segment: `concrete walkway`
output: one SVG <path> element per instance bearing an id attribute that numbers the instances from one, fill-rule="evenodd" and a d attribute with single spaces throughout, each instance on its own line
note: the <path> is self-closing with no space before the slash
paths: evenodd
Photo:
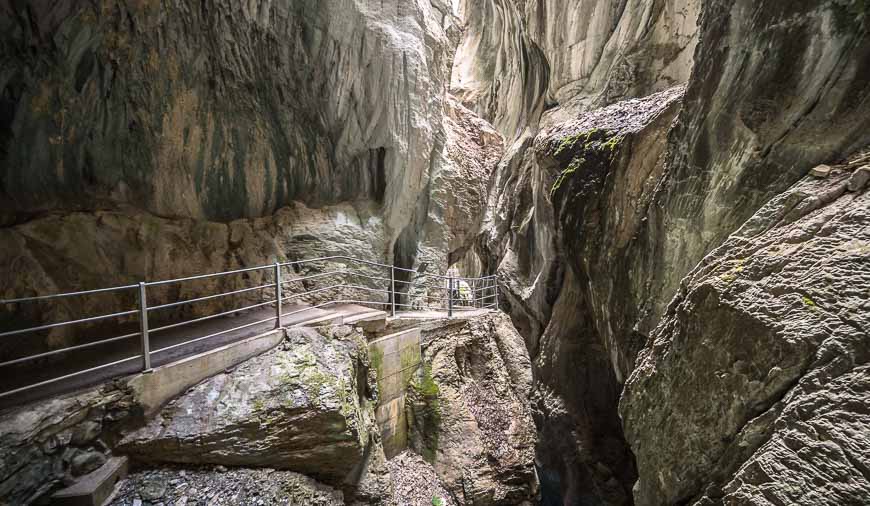
<path id="1" fill-rule="evenodd" d="M 107 381 L 112 378 L 136 373 L 142 370 L 141 344 L 139 336 L 123 340 L 6 367 L 0 377 L 0 393 L 84 371 L 105 364 L 115 364 L 104 368 L 50 383 L 8 396 L 0 398 L 0 410 L 50 396 L 55 396 Z M 190 324 L 150 334 L 151 364 L 154 368 L 228 344 L 266 333 L 275 328 L 275 321 L 269 321 L 193 342 L 189 341 L 268 318 L 274 315 L 275 309 L 268 306 L 240 314 Z M 369 319 L 386 318 L 388 313 L 359 305 L 335 305 L 320 309 L 303 306 L 284 305 L 283 327 L 318 325 L 341 322 L 350 324 Z M 121 332 L 132 332 L 139 329 L 129 329 Z M 172 349 L 160 350 L 175 345 Z"/>

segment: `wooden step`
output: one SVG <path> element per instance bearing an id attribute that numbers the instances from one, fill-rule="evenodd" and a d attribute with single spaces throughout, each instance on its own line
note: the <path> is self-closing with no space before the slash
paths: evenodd
<path id="1" fill-rule="evenodd" d="M 52 505 L 63 506 L 101 506 L 112 493 L 117 482 L 126 477 L 128 469 L 128 457 L 111 457 L 105 464 L 96 470 L 82 477 L 73 485 L 59 491 L 52 495 Z"/>

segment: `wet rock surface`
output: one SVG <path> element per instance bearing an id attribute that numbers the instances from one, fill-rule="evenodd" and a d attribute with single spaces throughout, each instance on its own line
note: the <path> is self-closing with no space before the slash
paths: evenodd
<path id="1" fill-rule="evenodd" d="M 634 497 L 640 506 L 667 503 L 722 504 L 860 504 L 870 495 L 870 448 L 866 436 L 870 430 L 870 290 L 870 192 L 865 188 L 850 192 L 847 187 L 857 165 L 841 165 L 826 179 L 806 178 L 767 204 L 689 274 L 642 354 L 619 405 L 628 439 L 637 458 L 639 478 Z"/>
<path id="2" fill-rule="evenodd" d="M 243 506 L 295 505 L 340 506 L 345 504 L 342 492 L 297 473 L 267 468 L 259 469 L 208 467 L 194 468 L 169 467 L 139 470 L 133 473 L 120 485 L 118 492 L 109 503 L 110 506 L 192 506 L 221 505 Z"/>
<path id="3" fill-rule="evenodd" d="M 528 403 L 531 384 L 531 371 L 527 352 L 521 338 L 505 314 L 492 314 L 444 326 L 425 332 L 424 360 L 427 364 L 420 379 L 411 386 L 408 402 L 410 447 L 431 463 L 455 503 L 465 505 L 519 504 L 525 501 L 534 501 L 538 492 L 538 481 L 534 466 L 535 429 Z"/>
<path id="4" fill-rule="evenodd" d="M 244 362 L 229 372 L 215 376 L 191 389 L 168 405 L 143 428 L 126 436 L 116 448 L 139 462 L 210 464 L 230 466 L 265 466 L 301 472 L 333 485 L 354 484 L 367 459 L 380 448 L 375 438 L 373 406 L 367 396 L 367 350 L 364 338 L 349 327 L 338 326 L 315 329 L 290 329 L 286 340 L 279 348 Z"/>

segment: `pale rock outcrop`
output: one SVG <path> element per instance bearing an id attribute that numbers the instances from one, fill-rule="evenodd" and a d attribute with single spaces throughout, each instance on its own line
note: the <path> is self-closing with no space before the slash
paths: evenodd
<path id="1" fill-rule="evenodd" d="M 300 472 L 334 486 L 355 486 L 368 459 L 381 450 L 374 419 L 373 402 L 369 399 L 368 356 L 365 338 L 349 327 L 340 326 L 315 329 L 291 329 L 281 347 L 242 363 L 231 371 L 213 377 L 194 387 L 168 405 L 143 428 L 125 436 L 115 449 L 141 462 L 270 467 Z"/>
<path id="2" fill-rule="evenodd" d="M 426 261 L 430 270 L 444 273 L 470 251 L 479 233 L 487 208 L 488 184 L 503 153 L 503 138 L 490 124 L 462 105 L 449 94 L 445 102 L 446 111 L 444 121 L 446 140 L 444 148 L 433 161 L 433 169 L 428 196 L 428 206 L 425 223 L 421 232 L 415 259 L 417 266 Z M 480 272 L 465 272 L 465 276 L 476 276 Z"/>
<path id="3" fill-rule="evenodd" d="M 430 462 L 456 504 L 479 505 L 532 503 L 538 495 L 538 481 L 534 465 L 535 430 L 528 404 L 531 386 L 531 368 L 523 340 L 505 314 L 494 313 L 436 326 L 424 332 L 424 369 L 421 377 L 411 387 L 407 404 L 411 447 Z"/>
<path id="4" fill-rule="evenodd" d="M 639 479 L 634 492 L 636 504 L 860 504 L 870 495 L 870 448 L 866 435 L 870 429 L 870 291 L 870 191 L 865 187 L 847 189 L 855 165 L 843 166 L 827 179 L 805 179 L 772 200 L 709 255 L 685 279 L 642 355 L 619 403 L 627 438 L 637 458 Z"/>
<path id="5" fill-rule="evenodd" d="M 528 0 L 521 2 L 501 0 L 458 0 L 457 11 L 466 28 L 454 62 L 451 89 L 463 102 L 493 124 L 510 141 L 521 138 L 528 128 L 533 133 L 546 109 L 545 121 L 551 124 L 567 120 L 590 108 L 605 106 L 621 99 L 644 96 L 686 82 L 691 72 L 694 52 L 698 37 L 697 21 L 701 0 L 630 0 L 626 1 Z"/>

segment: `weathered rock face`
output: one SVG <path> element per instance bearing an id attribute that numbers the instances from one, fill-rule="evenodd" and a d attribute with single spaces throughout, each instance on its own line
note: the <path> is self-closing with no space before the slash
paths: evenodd
<path id="1" fill-rule="evenodd" d="M 297 204 L 281 209 L 270 217 L 237 220 L 226 223 L 168 219 L 141 212 L 98 211 L 45 216 L 16 226 L 0 229 L 0 279 L 11 280 L 0 289 L 0 298 L 62 292 L 70 288 L 87 289 L 165 279 L 269 264 L 278 261 L 305 259 L 342 254 L 378 262 L 386 246 L 382 240 L 385 226 L 375 206 L 342 204 L 314 210 Z M 136 293 L 129 291 L 118 294 L 62 299 L 51 304 L 4 306 L 0 312 L 0 326 L 23 328 L 29 322 L 61 321 L 131 309 L 136 305 Z M 154 304 L 240 289 L 273 282 L 273 273 L 265 270 L 248 273 L 244 276 L 227 276 L 149 291 L 149 301 Z M 262 292 L 257 292 L 234 298 L 208 301 L 153 316 L 169 320 L 183 316 L 201 316 L 266 300 Z M 81 326 L 54 329 L 45 339 L 27 339 L 35 351 L 49 345 L 69 344 L 76 335 L 84 335 Z M 285 295 L 341 282 L 341 278 L 324 279 L 288 286 Z M 0 348 L 4 356 L 19 355 L 28 350 L 22 342 L 10 342 Z M 308 265 L 300 272 L 341 270 L 341 262 Z M 363 265 L 355 264 L 347 267 L 382 276 Z M 355 284 L 365 284 L 365 280 L 356 280 Z"/>
<path id="2" fill-rule="evenodd" d="M 646 336 L 655 327 L 684 275 L 770 199 L 786 190 L 817 164 L 843 158 L 870 142 L 870 71 L 864 63 L 870 56 L 870 42 L 866 29 L 866 13 L 859 2 L 790 3 L 709 1 L 705 4 L 697 60 L 676 127 L 670 137 L 666 172 L 649 213 L 649 226 L 641 247 L 654 259 L 644 270 L 643 277 L 649 279 L 649 303 L 640 313 L 638 328 Z"/>
<path id="3" fill-rule="evenodd" d="M 499 0 L 459 0 L 458 5 L 459 16 L 467 26 L 454 63 L 451 90 L 468 106 L 490 121 L 510 140 L 519 138 L 528 127 L 533 133 L 544 109 L 550 109 L 547 114 L 555 122 L 573 118 L 579 112 L 592 107 L 607 105 L 620 99 L 643 96 L 687 81 L 692 67 L 692 56 L 697 40 L 697 19 L 701 2 L 697 0 L 631 0 L 627 1 L 529 0 L 518 2 Z"/>
<path id="4" fill-rule="evenodd" d="M 644 99 L 621 102 L 542 131 L 526 154 L 524 161 L 499 198 L 501 225 L 512 232 L 502 237 L 489 232 L 489 248 L 507 248 L 500 265 L 511 315 L 525 337 L 534 357 L 535 375 L 534 413 L 539 430 L 538 457 L 546 494 L 572 501 L 597 501 L 609 504 L 627 503 L 635 476 L 632 459 L 624 443 L 615 411 L 623 373 L 630 369 L 643 340 L 626 340 L 614 332 L 613 322 L 628 318 L 637 304 L 629 268 L 637 259 L 630 254 L 631 241 L 643 225 L 644 210 L 655 192 L 653 182 L 659 176 L 667 132 L 677 112 L 682 86 Z"/>
<path id="5" fill-rule="evenodd" d="M 380 204 L 392 239 L 407 223 L 418 196 L 426 186 L 434 138 L 441 132 L 442 100 L 452 60 L 453 15 L 439 2 L 295 1 L 215 2 L 193 6 L 187 2 L 113 1 L 99 3 L 65 2 L 35 5 L 6 2 L 0 9 L 2 114 L 0 118 L 0 212 L 7 223 L 39 212 L 104 209 L 130 205 L 159 215 L 221 221 L 268 215 L 295 200 L 314 206 L 350 201 L 369 201 Z"/>
<path id="6" fill-rule="evenodd" d="M 601 3 L 589 18 L 596 27 L 620 22 L 607 12 L 622 12 L 625 26 L 657 27 L 638 39 L 637 32 L 615 30 L 626 49 L 637 41 L 638 55 L 655 46 L 645 35 L 662 43 L 648 54 L 671 55 L 661 59 L 638 56 L 637 61 L 655 62 L 622 80 L 619 62 L 607 62 L 607 44 L 578 44 L 578 54 L 601 55 L 599 64 L 575 57 L 570 62 L 594 70 L 588 75 L 553 57 L 541 32 L 559 34 L 559 20 L 572 20 L 572 13 L 595 4 L 563 2 L 546 17 L 525 16 L 524 40 L 534 40 L 549 62 L 549 92 L 560 105 L 542 116 L 540 133 L 523 131 L 508 149 L 494 177 L 480 256 L 505 279 L 510 315 L 529 343 L 535 369 L 543 489 L 560 489 L 563 500 L 583 499 L 586 494 L 611 502 L 628 501 L 634 471 L 613 412 L 621 385 L 632 371 L 635 356 L 659 320 L 682 278 L 697 262 L 769 199 L 787 188 L 819 162 L 841 157 L 867 142 L 867 71 L 860 64 L 868 58 L 868 38 L 858 3 L 775 4 L 711 1 L 689 5 L 643 3 L 647 12 L 630 3 Z M 591 134 L 595 113 L 576 115 L 579 111 L 620 98 L 649 92 L 688 76 L 686 52 L 677 49 L 695 44 L 692 25 L 671 22 L 678 17 L 688 19 L 703 10 L 696 58 L 682 108 L 673 102 L 657 116 L 635 114 L 637 106 L 628 102 L 598 112 L 603 116 L 610 114 L 617 131 L 646 116 L 632 143 L 612 159 L 604 148 L 624 143 L 606 127 Z M 572 427 L 585 428 L 569 443 L 563 435 Z M 650 15 L 638 25 L 632 24 L 640 11 Z M 588 463 L 602 463 L 608 471 L 595 471 Z M 615 476 L 620 486 L 606 485 Z M 651 98 L 664 105 L 670 98 Z M 652 33 L 672 36 L 669 42 Z M 578 379 L 577 368 L 589 372 Z M 599 434 L 607 426 L 610 439 Z M 585 423 L 577 417 L 590 412 Z M 610 446 L 590 443 L 608 440 Z M 669 127 L 676 114 L 677 128 Z M 554 35 L 554 47 L 563 39 Z"/>
<path id="7" fill-rule="evenodd" d="M 529 408 L 531 369 L 527 352 L 522 339 L 505 315 L 495 314 L 469 319 L 426 331 L 424 335 L 424 360 L 427 364 L 419 381 L 412 385 L 408 405 L 411 447 L 431 462 L 441 480 L 457 504 L 479 505 L 516 504 L 533 500 L 537 497 L 538 482 L 534 466 L 535 429 Z"/>
<path id="8" fill-rule="evenodd" d="M 449 95 L 445 103 L 446 111 L 444 123 L 446 138 L 443 150 L 433 160 L 433 171 L 427 201 L 425 221 L 418 236 L 419 244 L 416 251 L 416 263 L 427 262 L 431 271 L 446 273 L 448 268 L 470 252 L 480 230 L 487 209 L 488 183 L 503 153 L 503 138 L 490 124 L 457 102 L 455 98 Z M 479 274 L 470 271 L 469 276 Z"/>
<path id="9" fill-rule="evenodd" d="M 380 450 L 372 405 L 368 397 L 367 348 L 363 337 L 347 326 L 317 329 L 291 329 L 282 347 L 245 362 L 230 372 L 213 377 L 172 402 L 142 429 L 126 436 L 118 445 L 117 450 L 143 462 L 163 462 L 268 467 L 291 470 L 309 475 L 332 485 L 354 485 L 370 456 Z"/>
<path id="10" fill-rule="evenodd" d="M 853 166 L 826 180 L 805 179 L 766 205 L 689 274 L 641 356 L 620 402 L 627 437 L 636 456 L 640 478 L 634 490 L 637 504 L 693 503 L 700 504 L 859 504 L 870 495 L 870 449 L 866 436 L 870 428 L 870 291 L 870 193 Z M 846 190 L 851 176 L 853 192 Z"/>
<path id="11" fill-rule="evenodd" d="M 28 504 L 46 494 L 54 488 L 69 483 L 101 466 L 106 460 L 111 445 L 119 430 L 131 421 L 141 417 L 141 411 L 129 390 L 109 385 L 105 387 L 12 410 L 0 415 L 0 497 L 5 504 Z"/>

